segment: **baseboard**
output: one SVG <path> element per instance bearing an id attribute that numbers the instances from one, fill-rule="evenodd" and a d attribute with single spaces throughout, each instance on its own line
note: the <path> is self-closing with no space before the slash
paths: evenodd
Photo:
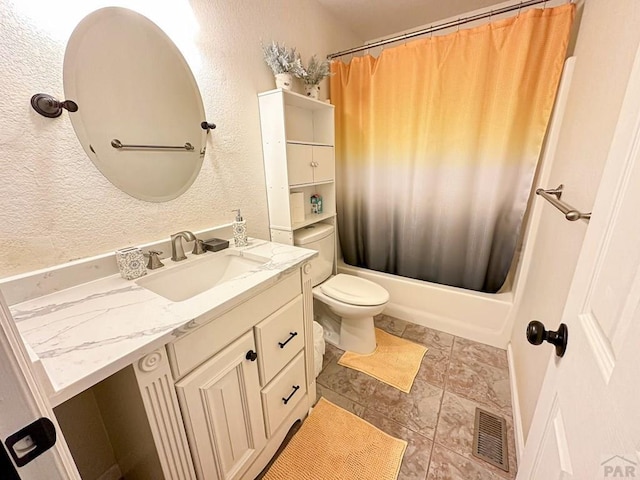
<path id="1" fill-rule="evenodd" d="M 114 464 L 105 472 L 97 479 L 100 480 L 119 480 L 123 478 L 120 468 L 118 464 Z"/>
<path id="2" fill-rule="evenodd" d="M 520 464 L 521 457 L 524 450 L 525 443 L 524 439 L 520 406 L 516 377 L 512 345 L 509 343 L 507 347 L 507 355 L 508 359 L 509 375 L 511 394 L 512 410 L 514 426 L 514 431 L 516 450 L 516 457 L 518 465 Z"/>

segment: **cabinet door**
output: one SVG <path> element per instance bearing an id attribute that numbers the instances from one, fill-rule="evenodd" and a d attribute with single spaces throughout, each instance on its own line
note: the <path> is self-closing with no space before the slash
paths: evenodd
<path id="1" fill-rule="evenodd" d="M 176 384 L 196 469 L 198 478 L 202 480 L 222 480 L 239 479 L 265 445 L 266 441 L 261 403 L 257 361 L 247 360 L 246 355 L 251 350 L 255 352 L 253 333 L 249 332 Z"/>
<path id="2" fill-rule="evenodd" d="M 313 160 L 312 153 L 312 145 L 296 144 L 287 144 L 287 169 L 289 185 L 309 184 L 313 182 L 313 171 L 314 169 L 312 165 Z"/>
<path id="3" fill-rule="evenodd" d="M 313 146 L 313 160 L 314 182 L 322 182 L 334 180 L 334 148 L 330 146 Z"/>

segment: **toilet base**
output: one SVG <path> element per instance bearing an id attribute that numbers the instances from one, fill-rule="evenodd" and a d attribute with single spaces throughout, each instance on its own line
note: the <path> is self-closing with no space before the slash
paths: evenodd
<path id="1" fill-rule="evenodd" d="M 314 297 L 314 320 L 321 324 L 324 330 L 324 337 L 326 342 L 340 349 L 364 355 L 371 354 L 376 348 L 375 330 L 373 316 L 367 316 L 355 318 L 341 317 L 328 306 Z"/>
<path id="2" fill-rule="evenodd" d="M 377 347 L 376 343 L 374 321 L 373 317 L 369 317 L 353 319 L 342 317 L 340 329 L 340 343 L 339 348 L 359 354 L 366 355 L 373 353 Z"/>

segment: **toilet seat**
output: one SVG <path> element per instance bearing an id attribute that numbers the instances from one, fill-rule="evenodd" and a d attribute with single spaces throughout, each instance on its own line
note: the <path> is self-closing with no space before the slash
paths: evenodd
<path id="1" fill-rule="evenodd" d="M 325 295 L 338 301 L 353 305 L 367 306 L 382 305 L 389 301 L 389 294 L 384 288 L 368 280 L 350 275 L 338 274 L 320 285 L 320 289 Z"/>

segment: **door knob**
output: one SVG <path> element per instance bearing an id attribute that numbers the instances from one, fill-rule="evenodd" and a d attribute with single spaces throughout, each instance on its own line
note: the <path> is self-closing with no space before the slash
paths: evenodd
<path id="1" fill-rule="evenodd" d="M 561 323 L 557 331 L 546 331 L 544 324 L 538 321 L 531 321 L 528 325 L 526 332 L 528 342 L 534 345 L 540 345 L 543 341 L 547 341 L 555 346 L 556 354 L 557 356 L 562 357 L 566 350 L 568 338 L 568 331 L 567 326 L 563 323 Z"/>

